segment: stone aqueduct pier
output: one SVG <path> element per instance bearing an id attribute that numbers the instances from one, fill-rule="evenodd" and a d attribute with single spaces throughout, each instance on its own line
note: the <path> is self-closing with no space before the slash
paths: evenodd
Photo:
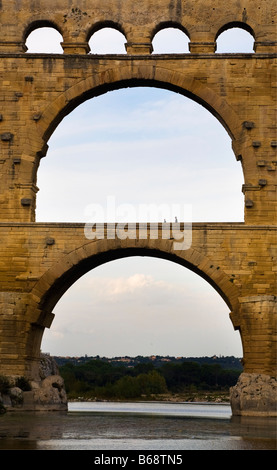
<path id="1" fill-rule="evenodd" d="M 170 260 L 196 272 L 214 287 L 230 308 L 230 318 L 234 328 L 241 332 L 244 371 L 231 396 L 233 414 L 276 415 L 276 171 L 277 165 L 276 146 L 276 0 L 230 0 L 226 9 L 220 0 L 38 0 L 0 0 L 1 35 L 0 40 L 0 176 L 0 374 L 11 377 L 24 376 L 32 381 L 33 389 L 28 396 L 29 409 L 60 408 L 52 401 L 42 404 L 36 392 L 43 386 L 39 372 L 40 345 L 44 330 L 51 326 L 54 307 L 66 290 L 86 272 L 107 261 L 135 255 L 152 256 Z M 47 142 L 61 120 L 83 101 L 111 90 L 137 86 L 149 86 L 165 88 L 187 96 L 204 106 L 219 120 L 231 137 L 234 156 L 240 163 L 244 178 L 245 217 L 242 223 L 195 223 L 192 228 L 192 243 L 189 249 L 174 251 L 172 238 L 162 239 L 162 225 L 157 239 L 141 238 L 85 239 L 83 224 L 36 223 L 35 215 L 37 186 L 36 177 L 41 157 L 47 157 Z M 107 25 L 122 32 L 126 38 L 126 55 L 96 55 L 89 52 L 88 42 L 93 33 Z M 249 54 L 215 54 L 216 40 L 221 31 L 237 26 L 246 30 L 254 37 L 254 52 Z M 26 54 L 26 39 L 33 30 L 45 26 L 55 27 L 63 37 L 63 54 Z M 166 26 L 178 28 L 189 36 L 189 54 L 153 55 L 152 41 L 155 34 Z"/>

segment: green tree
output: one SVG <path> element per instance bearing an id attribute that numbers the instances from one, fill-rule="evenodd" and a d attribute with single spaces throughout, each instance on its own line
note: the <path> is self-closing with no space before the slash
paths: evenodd
<path id="1" fill-rule="evenodd" d="M 144 373 L 148 374 L 147 373 L 152 371 L 154 370 L 154 366 L 152 362 L 147 362 L 149 363 L 140 363 L 134 366 L 134 367 L 132 370 L 132 375 L 138 375 Z"/>
<path id="2" fill-rule="evenodd" d="M 140 396 L 140 391 L 139 384 L 136 377 L 125 376 L 125 377 L 120 378 L 116 383 L 113 388 L 114 393 L 117 398 L 128 398 L 126 399 L 136 398 Z"/>
<path id="3" fill-rule="evenodd" d="M 145 394 L 145 395 L 158 394 L 165 393 L 167 390 L 166 382 L 164 377 L 158 372 L 155 369 L 147 374 L 141 374 L 137 376 L 137 380 L 139 385 L 140 391 L 140 395 Z"/>

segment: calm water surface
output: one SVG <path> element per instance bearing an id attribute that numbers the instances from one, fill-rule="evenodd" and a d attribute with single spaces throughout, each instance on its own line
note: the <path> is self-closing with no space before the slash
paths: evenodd
<path id="1" fill-rule="evenodd" d="M 16 414 L 10 413 L 0 416 L 0 450 L 125 450 L 155 450 L 159 451 L 192 450 L 276 450 L 276 418 L 248 418 L 232 417 L 230 405 L 177 403 L 116 403 L 102 402 L 82 403 L 69 403 L 69 411 L 65 413 L 28 413 Z"/>

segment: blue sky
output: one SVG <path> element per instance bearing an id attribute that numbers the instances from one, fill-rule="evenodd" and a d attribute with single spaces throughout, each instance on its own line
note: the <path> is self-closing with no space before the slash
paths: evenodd
<path id="1" fill-rule="evenodd" d="M 203 107 L 175 93 L 153 88 L 135 88 L 111 92 L 83 103 L 62 121 L 50 139 L 48 155 L 41 161 L 38 176 L 37 221 L 88 222 L 91 204 L 96 203 L 106 208 L 108 196 L 114 198 L 117 205 L 131 204 L 137 213 L 140 204 L 179 204 L 181 200 L 192 208 L 192 221 L 198 222 L 243 221 L 242 170 L 232 151 L 230 138 L 219 122 Z M 93 270 L 74 284 L 58 303 L 54 311 L 55 318 L 51 329 L 45 331 L 41 349 L 55 355 L 97 355 L 104 356 L 161 354 L 179 356 L 242 355 L 239 333 L 234 331 L 229 318 L 229 309 L 221 298 L 207 282 L 188 270 L 167 261 L 137 257 L 112 262 Z M 173 35 L 154 43 L 154 52 L 181 52 L 187 45 L 186 41 L 180 47 L 180 32 L 173 29 Z M 94 52 L 98 49 L 99 53 L 125 51 L 109 49 L 112 36 L 99 32 L 99 42 L 93 37 L 90 44 Z M 42 37 L 28 41 L 29 53 L 47 42 Z M 231 43 L 234 52 L 241 38 L 237 33 Z M 231 41 L 226 32 L 225 48 L 229 47 Z M 242 52 L 252 52 L 250 43 Z M 51 52 L 60 52 L 57 48 L 51 44 Z M 122 47 L 122 43 L 118 46 L 113 38 L 112 47 Z"/>
<path id="2" fill-rule="evenodd" d="M 241 221 L 243 216 L 243 196 L 241 192 L 242 176 L 240 165 L 236 160 L 232 151 L 230 138 L 220 123 L 201 106 L 182 96 L 163 90 L 147 88 L 136 88 L 125 90 L 115 91 L 86 102 L 64 119 L 49 141 L 49 150 L 46 158 L 42 160 L 38 175 L 38 186 L 41 188 L 37 198 L 38 208 L 37 219 L 42 220 L 80 222 L 86 221 L 86 211 L 93 202 L 106 207 L 106 196 L 114 196 L 117 205 L 133 203 L 139 212 L 139 204 L 155 203 L 160 204 L 164 203 L 173 204 L 181 202 L 192 205 L 193 221 Z M 53 182 L 50 195 L 47 186 L 48 181 Z"/>

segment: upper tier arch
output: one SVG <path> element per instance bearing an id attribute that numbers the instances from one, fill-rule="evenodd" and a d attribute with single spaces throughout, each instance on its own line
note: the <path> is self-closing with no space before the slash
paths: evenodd
<path id="1" fill-rule="evenodd" d="M 23 32 L 23 37 L 22 39 L 25 43 L 28 38 L 29 35 L 34 31 L 41 28 L 52 28 L 54 29 L 63 36 L 63 31 L 57 23 L 52 21 L 52 20 L 43 19 L 40 19 L 33 21 L 29 24 L 26 27 Z"/>
<path id="2" fill-rule="evenodd" d="M 256 39 L 255 36 L 255 32 L 253 28 L 248 24 L 244 22 L 237 21 L 233 21 L 223 25 L 218 31 L 215 37 L 215 40 L 217 40 L 220 35 L 224 32 L 230 29 L 234 28 L 238 28 L 246 31 L 250 34 L 251 34 L 254 40 Z"/>
<path id="3" fill-rule="evenodd" d="M 219 96 L 213 91 L 205 86 L 200 84 L 198 80 L 187 79 L 185 74 L 174 72 L 162 67 L 154 67 L 145 65 L 143 68 L 139 68 L 124 66 L 114 69 L 110 69 L 98 75 L 89 76 L 59 95 L 57 99 L 47 105 L 42 114 L 40 128 L 43 132 L 41 136 L 45 142 L 48 140 L 61 120 L 75 108 L 84 101 L 112 90 L 129 87 L 143 86 L 163 88 L 182 94 L 192 99 L 200 104 L 210 111 L 222 124 L 232 139 L 235 138 L 237 131 L 237 116 L 230 106 Z"/>

